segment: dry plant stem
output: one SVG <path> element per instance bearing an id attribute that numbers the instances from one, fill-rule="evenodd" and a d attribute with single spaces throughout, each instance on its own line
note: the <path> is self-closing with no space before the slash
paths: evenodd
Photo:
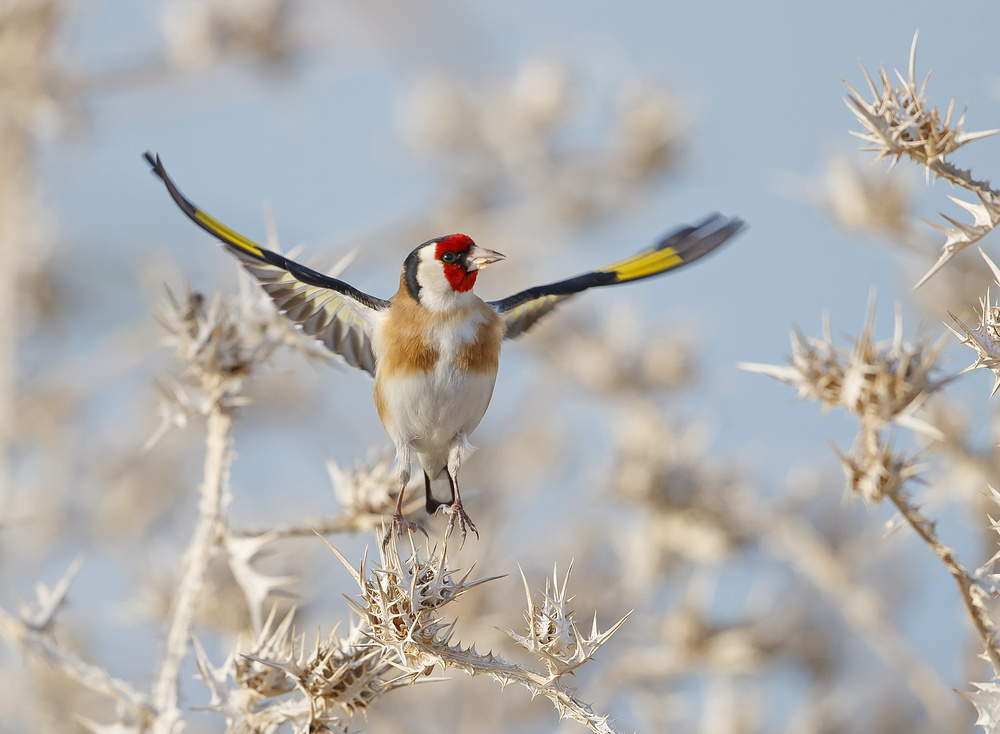
<path id="1" fill-rule="evenodd" d="M 53 48 L 62 16 L 59 0 L 10 0 L 0 4 L 0 57 L 4 60 L 0 73 L 0 227 L 0 260 L 5 264 L 0 270 L 0 502 L 5 501 L 9 487 L 9 451 L 16 432 L 16 356 L 18 327 L 21 323 L 19 297 L 24 291 L 22 284 L 26 261 L 23 253 L 30 250 L 37 233 L 37 192 L 34 155 L 37 115 L 50 99 L 54 74 Z"/>
<path id="2" fill-rule="evenodd" d="M 977 633 L 984 645 L 995 676 L 1000 676 L 1000 655 L 995 638 L 995 629 L 982 603 L 974 598 L 972 591 L 975 582 L 955 557 L 952 549 L 941 543 L 936 534 L 932 523 L 922 516 L 917 508 L 911 504 L 906 496 L 899 488 L 886 493 L 902 516 L 920 537 L 935 553 L 955 580 L 959 588 L 960 595 L 972 620 Z"/>
<path id="3" fill-rule="evenodd" d="M 14 371 L 16 350 L 17 300 L 20 266 L 20 248 L 23 213 L 29 209 L 22 200 L 31 188 L 23 180 L 30 146 L 26 132 L 13 121 L 0 120 L 0 140 L 4 140 L 4 145 L 0 147 L 0 258 L 10 265 L 0 268 L 0 283 L 0 502 L 4 502 L 8 495 L 8 457 L 14 424 Z"/>
<path id="4" fill-rule="evenodd" d="M 152 729 L 155 734 L 172 734 L 180 720 L 181 713 L 178 707 L 178 675 L 181 664 L 187 653 L 195 609 L 210 561 L 220 544 L 225 516 L 225 509 L 229 502 L 228 475 L 232 456 L 230 432 L 232 417 L 221 404 L 222 395 L 218 394 L 208 415 L 204 479 L 200 489 L 199 518 L 185 557 L 186 569 L 171 610 L 171 622 L 165 647 L 163 662 L 153 690 L 153 703 L 158 715 Z"/>
<path id="5" fill-rule="evenodd" d="M 840 562 L 803 521 L 777 516 L 766 516 L 759 521 L 761 543 L 813 584 L 814 588 L 828 598 L 844 619 L 857 633 L 907 685 L 942 730 L 946 730 L 953 720 L 954 710 L 948 688 L 932 668 L 922 661 L 899 635 L 887 617 L 879 596 L 872 590 L 851 580 Z"/>
<path id="6" fill-rule="evenodd" d="M 0 607 L 0 633 L 12 640 L 17 640 L 24 648 L 32 650 L 40 658 L 48 661 L 65 675 L 91 690 L 127 705 L 138 720 L 148 721 L 153 719 L 153 710 L 146 695 L 138 691 L 125 681 L 113 677 L 102 668 L 87 663 L 73 653 L 61 647 L 46 633 L 28 626 Z"/>
<path id="7" fill-rule="evenodd" d="M 256 528 L 249 528 L 238 530 L 230 530 L 230 536 L 238 538 L 250 538 L 268 535 L 274 539 L 311 538 L 317 535 L 325 535 L 363 532 L 375 527 L 385 519 L 381 516 L 374 516 L 364 524 L 360 523 L 356 517 L 345 514 L 327 519 L 319 519 L 302 525 L 281 525 L 272 529 Z"/>
<path id="8" fill-rule="evenodd" d="M 950 183 L 964 188 L 988 199 L 1000 199 L 1000 192 L 991 188 L 988 181 L 981 181 L 972 178 L 971 170 L 963 170 L 946 161 L 931 161 L 926 164 L 938 177 L 946 180 Z"/>
<path id="9" fill-rule="evenodd" d="M 460 648 L 448 646 L 435 646 L 427 651 L 440 660 L 443 667 L 455 666 L 460 668 L 471 675 L 486 674 L 498 680 L 504 687 L 510 683 L 515 683 L 527 689 L 533 695 L 543 695 L 553 703 L 562 718 L 569 718 L 582 724 L 596 734 L 620 734 L 608 722 L 608 717 L 596 714 L 590 705 L 578 699 L 572 692 L 561 685 L 559 679 L 536 673 L 494 656 L 492 667 L 484 668 L 481 660 L 478 656 L 469 654 Z"/>
<path id="10" fill-rule="evenodd" d="M 236 530 L 230 529 L 229 533 L 231 537 L 248 538 L 270 535 L 274 540 L 298 538 L 312 538 L 317 535 L 324 536 L 334 534 L 367 532 L 384 524 L 391 515 L 391 505 L 386 514 L 376 514 L 358 515 L 343 513 L 331 518 L 318 519 L 301 524 L 280 525 L 270 529 L 253 527 Z M 404 502 L 404 511 L 406 515 L 423 507 L 424 500 L 421 496 Z"/>

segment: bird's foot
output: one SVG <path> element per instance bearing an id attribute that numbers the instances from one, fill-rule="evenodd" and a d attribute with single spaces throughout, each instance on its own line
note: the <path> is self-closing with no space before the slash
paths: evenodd
<path id="1" fill-rule="evenodd" d="M 446 541 L 449 538 L 456 524 L 457 524 L 461 532 L 463 546 L 466 539 L 468 529 L 471 529 L 479 539 L 479 534 L 475 525 L 464 509 L 460 498 L 456 496 L 455 500 L 449 505 L 442 507 L 441 511 L 450 517 L 445 534 Z"/>
<path id="2" fill-rule="evenodd" d="M 394 531 L 398 536 L 402 536 L 404 531 L 411 532 L 420 532 L 429 538 L 425 529 L 419 524 L 406 520 L 400 512 L 393 513 L 393 515 L 382 541 L 382 547 L 384 552 L 386 550 L 390 541 Z"/>

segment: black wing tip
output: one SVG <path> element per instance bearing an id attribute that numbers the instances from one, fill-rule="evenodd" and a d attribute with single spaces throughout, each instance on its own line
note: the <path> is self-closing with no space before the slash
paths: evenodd
<path id="1" fill-rule="evenodd" d="M 738 217 L 728 217 L 715 213 L 710 219 L 711 222 L 721 222 L 719 229 L 734 234 L 739 231 L 745 229 L 749 226 L 746 221 Z"/>
<path id="2" fill-rule="evenodd" d="M 143 153 L 143 157 L 151 168 L 151 172 L 163 182 L 172 198 L 185 215 L 197 222 L 196 218 L 198 211 L 197 207 L 184 196 L 167 173 L 160 157 L 158 153 L 155 155 L 148 150 Z"/>
<path id="3" fill-rule="evenodd" d="M 698 221 L 693 225 L 684 225 L 664 236 L 654 249 L 659 250 L 676 245 L 695 234 L 699 240 L 725 234 L 725 240 L 748 226 L 745 221 L 737 217 L 727 217 L 717 212 L 713 212 Z"/>
<path id="4" fill-rule="evenodd" d="M 699 236 L 706 239 L 719 240 L 718 244 L 721 244 L 742 230 L 748 227 L 747 223 L 739 217 L 726 217 L 718 213 L 713 213 L 697 224 L 695 230 Z"/>
<path id="5" fill-rule="evenodd" d="M 149 165 L 151 169 L 151 173 L 164 180 L 167 178 L 166 173 L 161 160 L 158 154 L 154 154 L 148 150 L 141 155 Z"/>
<path id="6" fill-rule="evenodd" d="M 684 260 L 686 264 L 707 254 L 726 243 L 738 233 L 747 228 L 746 222 L 738 217 L 727 217 L 718 213 L 712 213 L 695 224 L 682 227 L 665 236 L 652 248 L 655 252 L 672 246 Z"/>

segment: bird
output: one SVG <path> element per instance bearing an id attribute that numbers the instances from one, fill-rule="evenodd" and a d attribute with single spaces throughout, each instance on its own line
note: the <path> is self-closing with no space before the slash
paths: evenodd
<path id="1" fill-rule="evenodd" d="M 484 302 L 473 290 L 481 270 L 506 258 L 499 252 L 480 246 L 464 233 L 432 238 L 413 249 L 403 261 L 397 293 L 387 300 L 372 296 L 345 282 L 312 269 L 265 248 L 224 225 L 185 198 L 166 171 L 160 158 L 147 151 L 143 156 L 183 214 L 222 243 L 258 281 L 282 314 L 349 364 L 374 377 L 373 397 L 377 413 L 396 450 L 398 492 L 393 514 L 382 541 L 385 548 L 394 532 L 426 530 L 402 516 L 403 497 L 415 458 L 424 474 L 426 512 L 431 516 L 440 510 L 449 517 L 444 539 L 448 539 L 457 524 L 464 544 L 468 530 L 480 535 L 463 504 L 457 478 L 463 461 L 473 449 L 468 439 L 483 418 L 491 399 L 497 375 L 502 342 L 523 334 L 567 298 L 588 289 L 637 281 L 681 268 L 714 251 L 745 227 L 742 219 L 713 214 L 692 226 L 682 226 L 647 249 L 607 266 L 565 280 L 533 287 L 499 300 Z"/>

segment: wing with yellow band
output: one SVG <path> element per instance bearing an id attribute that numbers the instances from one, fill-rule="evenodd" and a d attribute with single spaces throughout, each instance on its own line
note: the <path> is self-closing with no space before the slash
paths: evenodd
<path id="1" fill-rule="evenodd" d="M 163 182 L 174 201 L 191 220 L 221 241 L 259 282 L 285 316 L 297 324 L 305 333 L 315 337 L 350 364 L 374 375 L 375 361 L 371 346 L 371 325 L 375 313 L 388 308 L 390 302 L 366 294 L 350 285 L 304 266 L 261 246 L 226 226 L 195 206 L 183 196 L 167 174 L 158 156 L 154 158 L 148 151 L 144 156 L 154 172 Z"/>
<path id="2" fill-rule="evenodd" d="M 630 282 L 658 275 L 686 265 L 708 254 L 727 241 L 744 226 L 742 220 L 714 214 L 694 226 L 686 226 L 666 237 L 653 247 L 616 263 L 564 281 L 531 288 L 509 297 L 489 304 L 501 315 L 505 325 L 505 338 L 513 338 L 528 330 L 543 316 L 552 311 L 559 302 L 577 293 L 590 288 Z"/>

